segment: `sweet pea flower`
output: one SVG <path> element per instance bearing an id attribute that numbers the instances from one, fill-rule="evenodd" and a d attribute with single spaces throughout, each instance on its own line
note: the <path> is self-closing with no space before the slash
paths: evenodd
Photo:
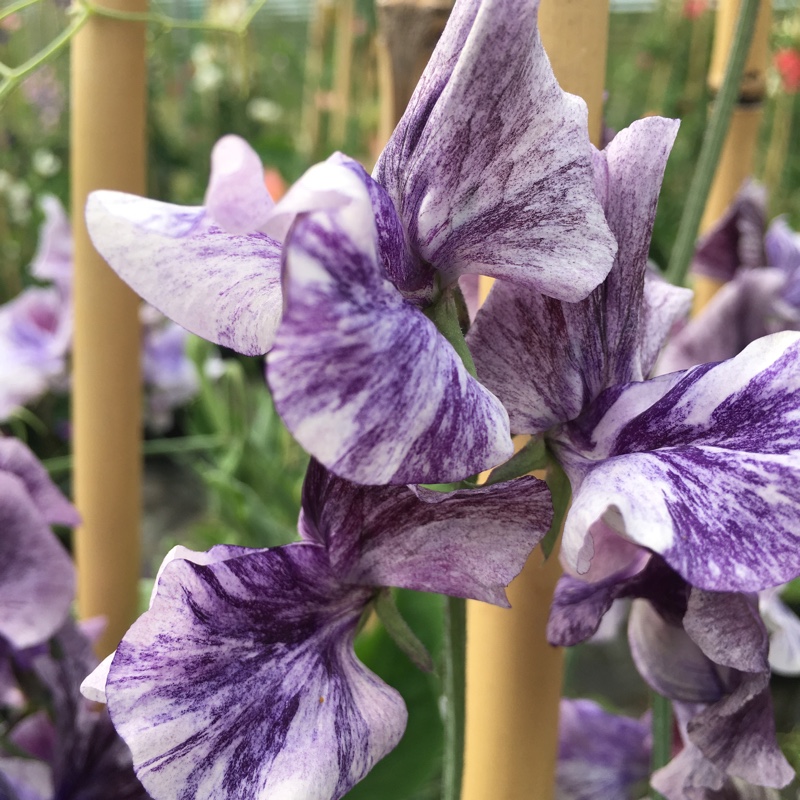
<path id="1" fill-rule="evenodd" d="M 639 673 L 654 690 L 672 700 L 682 724 L 685 749 L 665 768 L 654 776 L 653 785 L 670 800 L 740 797 L 741 781 L 753 786 L 782 787 L 791 781 L 794 773 L 777 745 L 769 685 L 768 633 L 759 613 L 755 595 L 732 592 L 712 592 L 692 587 L 658 556 L 651 556 L 640 573 L 626 575 L 619 573 L 594 584 L 565 575 L 557 586 L 548 627 L 548 638 L 553 644 L 572 645 L 588 639 L 600 624 L 602 616 L 617 598 L 634 598 L 629 624 L 630 649 Z"/>
<path id="2" fill-rule="evenodd" d="M 457 480 L 504 461 L 513 453 L 506 414 L 499 401 L 472 377 L 451 343 L 460 346 L 454 292 L 460 275 L 480 273 L 570 302 L 584 297 L 608 274 L 616 247 L 594 192 L 584 103 L 559 89 L 537 33 L 538 3 L 533 0 L 459 0 L 404 115 L 370 177 L 357 163 L 339 154 L 310 169 L 276 206 L 264 187 L 261 161 L 241 140 L 226 136 L 215 147 L 205 206 L 185 208 L 106 191 L 91 195 L 86 218 L 95 245 L 118 273 L 153 305 L 194 333 L 249 355 L 269 352 L 268 379 L 277 408 L 293 435 L 311 454 L 336 473 L 361 483 L 421 483 Z M 432 318 L 450 330 L 446 339 Z"/>
<path id="3" fill-rule="evenodd" d="M 719 273 L 727 283 L 721 287 L 699 314 L 671 338 L 659 360 L 656 373 L 665 373 L 707 362 L 732 358 L 757 338 L 785 330 L 800 330 L 800 235 L 791 230 L 784 217 L 777 217 L 764 234 L 763 223 L 759 231 L 754 219 L 749 239 L 754 240 L 749 249 L 762 251 L 760 262 L 744 261 L 736 253 L 731 241 L 720 240 L 717 250 L 721 262 L 727 263 L 732 268 Z M 755 239 L 764 244 L 756 248 Z"/>
<path id="4" fill-rule="evenodd" d="M 593 701 L 562 699 L 560 704 L 559 725 L 559 744 L 556 779 L 556 800 L 639 800 L 649 777 L 652 745 L 649 719 L 637 720 L 608 712 Z"/>
<path id="5" fill-rule="evenodd" d="M 75 585 L 74 567 L 66 551 L 50 529 L 51 524 L 76 525 L 79 521 L 77 512 L 51 481 L 45 470 L 28 448 L 16 439 L 0 437 L 0 643 L 4 640 L 13 648 L 22 650 L 47 640 L 65 621 L 74 595 Z"/>
<path id="6" fill-rule="evenodd" d="M 550 502 L 545 484 L 533 478 L 445 494 L 407 487 L 363 487 L 341 480 L 313 461 L 304 485 L 299 542 L 263 551 L 220 545 L 203 554 L 179 548 L 168 556 L 157 578 L 151 608 L 130 628 L 113 656 L 83 683 L 86 696 L 107 701 L 113 723 L 132 751 L 136 773 L 154 800 L 206 799 L 334 800 L 341 797 L 398 743 L 406 724 L 406 710 L 400 695 L 359 663 L 352 648 L 359 620 L 381 587 L 392 586 L 453 594 L 507 606 L 504 590 L 551 522 Z"/>
<path id="7" fill-rule="evenodd" d="M 81 626 L 68 621 L 48 644 L 15 654 L 16 669 L 23 674 L 27 688 L 35 687 L 37 698 L 44 697 L 47 709 L 25 715 L 9 729 L 5 738 L 13 745 L 13 752 L 4 752 L 0 744 L 0 797 L 4 800 L 59 800 L 63 798 L 80 798 L 84 800 L 150 800 L 134 773 L 130 753 L 113 728 L 107 712 L 81 697 L 80 681 L 97 663 L 91 641 Z"/>

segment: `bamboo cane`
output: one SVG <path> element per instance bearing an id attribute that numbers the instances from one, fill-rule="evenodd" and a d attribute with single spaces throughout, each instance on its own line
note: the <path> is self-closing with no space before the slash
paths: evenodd
<path id="1" fill-rule="evenodd" d="M 769 32 L 771 23 L 771 1 L 762 0 L 757 25 L 745 67 L 737 106 L 734 110 L 729 129 L 701 223 L 701 232 L 707 231 L 725 212 L 746 179 L 754 174 L 754 162 L 763 114 L 763 102 L 766 90 L 766 74 Z M 716 14 L 714 42 L 708 79 L 710 91 L 716 93 L 721 85 L 742 0 L 720 0 Z M 719 280 L 699 275 L 692 280 L 695 292 L 694 313 L 699 312 L 723 284 Z"/>
<path id="2" fill-rule="evenodd" d="M 510 611 L 475 602 L 468 603 L 467 696 L 467 723 L 463 800 L 550 800 L 553 796 L 558 740 L 558 714 L 563 672 L 563 652 L 547 644 L 545 631 L 554 587 L 561 573 L 556 552 L 543 567 L 538 549 L 509 589 Z M 588 103 L 591 138 L 595 146 L 600 143 L 609 16 L 608 0 L 543 0 L 539 14 L 541 35 L 557 77 L 563 88 L 584 98 Z M 481 278 L 481 293 L 487 293 L 492 281 Z"/>
<path id="3" fill-rule="evenodd" d="M 145 193 L 145 26 L 94 16 L 76 37 L 72 46 L 71 162 L 73 225 L 75 240 L 75 321 L 73 375 L 74 492 L 83 523 L 76 534 L 75 551 L 78 569 L 78 608 L 81 617 L 105 616 L 109 623 L 97 647 L 102 654 L 112 651 L 136 615 L 140 556 L 139 538 L 141 463 L 140 337 L 138 321 L 138 299 L 111 271 L 91 245 L 82 215 L 88 193 L 98 187 Z M 125 11 L 147 11 L 147 0 L 103 0 L 112 8 Z"/>
<path id="4" fill-rule="evenodd" d="M 340 0 L 336 7 L 336 22 L 334 50 L 334 85 L 333 90 L 334 100 L 331 117 L 331 139 L 336 146 L 344 146 L 350 109 L 351 80 L 353 59 L 353 45 L 354 39 L 353 30 L 355 13 L 354 0 Z"/>

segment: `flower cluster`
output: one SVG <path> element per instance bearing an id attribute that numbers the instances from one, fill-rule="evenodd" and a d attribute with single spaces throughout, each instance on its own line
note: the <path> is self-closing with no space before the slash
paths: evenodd
<path id="1" fill-rule="evenodd" d="M 647 263 L 662 174 L 678 128 L 675 121 L 649 117 L 620 132 L 601 153 L 588 143 L 585 105 L 559 88 L 537 35 L 537 3 L 530 0 L 457 0 L 447 27 L 401 121 L 371 174 L 341 153 L 311 168 L 276 204 L 265 189 L 260 158 L 232 135 L 217 143 L 204 205 L 184 207 L 113 192 L 94 193 L 86 209 L 90 235 L 111 266 L 156 308 L 192 332 L 245 354 L 263 354 L 276 407 L 293 435 L 313 456 L 304 487 L 298 542 L 264 551 L 219 545 L 206 553 L 173 550 L 158 576 L 149 609 L 83 686 L 88 698 L 107 702 L 113 725 L 131 749 L 137 776 L 154 800 L 269 797 L 273 800 L 337 800 L 398 743 L 407 719 L 402 698 L 356 659 L 352 646 L 359 624 L 374 607 L 389 624 L 392 586 L 505 604 L 505 588 L 557 518 L 564 517 L 561 557 L 566 570 L 553 601 L 549 635 L 554 644 L 573 644 L 592 636 L 616 597 L 635 597 L 630 626 L 634 659 L 645 681 L 676 703 L 686 746 L 654 782 L 669 799 L 714 797 L 742 783 L 781 787 L 794 775 L 777 746 L 768 687 L 767 633 L 757 609 L 756 594 L 800 575 L 800 428 L 800 334 L 784 331 L 755 341 L 725 360 L 651 378 L 665 338 L 688 311 L 690 292 L 666 284 Z M 525 452 L 569 480 L 571 507 L 535 477 L 517 477 L 507 462 L 497 480 L 479 486 L 474 476 L 512 458 L 512 433 L 533 437 Z M 480 274 L 497 280 L 470 325 L 463 293 Z M 421 485 L 456 483 L 440 493 Z"/>

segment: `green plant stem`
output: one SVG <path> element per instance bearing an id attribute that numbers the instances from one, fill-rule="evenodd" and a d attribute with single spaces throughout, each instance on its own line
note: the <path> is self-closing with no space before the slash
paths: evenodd
<path id="1" fill-rule="evenodd" d="M 144 456 L 169 455 L 184 454 L 214 449 L 228 445 L 230 437 L 212 434 L 148 440 L 142 443 L 142 452 Z M 51 476 L 67 473 L 72 469 L 72 455 L 43 460 L 43 464 Z"/>
<path id="2" fill-rule="evenodd" d="M 753 38 L 760 0 L 743 0 L 738 17 L 732 45 L 722 85 L 714 104 L 712 115 L 705 133 L 697 166 L 689 190 L 666 275 L 671 282 L 677 285 L 684 283 L 690 265 L 701 220 L 722 150 L 739 89 L 746 58 Z"/>
<path id="3" fill-rule="evenodd" d="M 464 762 L 466 689 L 466 601 L 460 598 L 446 597 L 444 656 L 444 693 L 446 700 L 442 800 L 460 800 Z"/>
<path id="4" fill-rule="evenodd" d="M 37 3 L 42 2 L 42 0 L 17 0 L 1 10 L 0 11 L 0 21 L 11 15 Z"/>
<path id="5" fill-rule="evenodd" d="M 673 729 L 672 708 L 670 700 L 659 694 L 653 692 L 652 709 L 652 735 L 653 741 L 651 771 L 654 772 L 670 763 L 672 752 L 672 738 Z M 651 789 L 651 800 L 664 800 L 663 796 L 654 789 Z"/>

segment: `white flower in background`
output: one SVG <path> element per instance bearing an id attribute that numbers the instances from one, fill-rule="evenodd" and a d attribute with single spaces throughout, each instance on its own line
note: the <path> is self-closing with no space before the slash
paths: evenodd
<path id="1" fill-rule="evenodd" d="M 32 167 L 34 171 L 42 177 L 49 178 L 54 176 L 59 173 L 62 167 L 62 161 L 50 150 L 43 148 L 39 148 L 33 153 L 32 160 Z"/>
<path id="2" fill-rule="evenodd" d="M 215 91 L 222 84 L 224 77 L 223 69 L 216 63 L 214 50 L 210 45 L 201 42 L 193 47 L 191 53 L 191 61 L 194 69 L 193 80 L 194 89 L 201 94 Z"/>
<path id="3" fill-rule="evenodd" d="M 279 121 L 283 115 L 283 110 L 280 105 L 273 101 L 263 97 L 257 97 L 250 100 L 246 108 L 247 116 L 252 120 L 264 124 L 270 124 Z"/>

